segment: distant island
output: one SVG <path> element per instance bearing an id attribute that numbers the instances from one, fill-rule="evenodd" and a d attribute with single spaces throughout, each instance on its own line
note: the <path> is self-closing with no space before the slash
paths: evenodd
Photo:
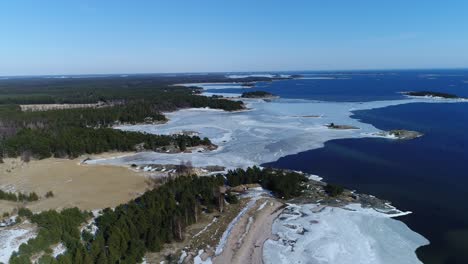
<path id="1" fill-rule="evenodd" d="M 241 98 L 254 98 L 261 99 L 277 97 L 277 96 L 268 92 L 262 91 L 254 91 L 250 92 L 246 92 L 242 93 Z"/>
<path id="2" fill-rule="evenodd" d="M 396 129 L 394 130 L 386 131 L 378 133 L 377 134 L 378 136 L 382 136 L 397 139 L 414 139 L 423 136 L 423 134 L 419 132 L 415 131 L 405 130 L 400 129 Z"/>
<path id="3" fill-rule="evenodd" d="M 329 128 L 330 129 L 345 130 L 352 129 L 359 129 L 358 127 L 347 125 L 339 125 L 332 123 L 329 124 L 325 126 Z"/>
<path id="4" fill-rule="evenodd" d="M 432 97 L 436 98 L 453 99 L 457 99 L 464 98 L 453 94 L 439 92 L 425 91 L 411 91 L 409 92 L 404 92 L 402 93 L 409 96 L 424 97 Z"/>

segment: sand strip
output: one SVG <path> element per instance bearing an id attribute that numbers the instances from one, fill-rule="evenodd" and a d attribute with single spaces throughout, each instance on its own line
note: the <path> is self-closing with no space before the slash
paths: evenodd
<path id="1" fill-rule="evenodd" d="M 254 207 L 242 217 L 233 229 L 224 248 L 223 252 L 219 255 L 213 258 L 213 263 L 262 263 L 263 249 L 264 242 L 268 239 L 274 239 L 272 232 L 272 224 L 274 220 L 280 214 L 282 210 L 276 210 L 284 204 L 273 198 L 266 198 L 264 199 L 259 199 Z M 267 203 L 263 208 L 257 211 L 257 209 L 266 201 Z"/>

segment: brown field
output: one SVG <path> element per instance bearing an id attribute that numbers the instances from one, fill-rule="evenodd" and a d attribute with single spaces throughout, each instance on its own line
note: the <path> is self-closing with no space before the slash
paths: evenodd
<path id="1" fill-rule="evenodd" d="M 125 167 L 96 165 L 80 165 L 84 157 L 72 160 L 51 158 L 42 160 L 33 160 L 28 163 L 24 163 L 18 159 L 5 159 L 3 164 L 0 164 L 0 188 L 5 191 L 13 191 L 26 193 L 35 192 L 42 198 L 38 201 L 25 204 L 0 200 L 0 213 L 9 212 L 18 207 L 25 206 L 36 212 L 49 209 L 58 209 L 77 206 L 81 209 L 89 210 L 115 206 L 128 201 L 143 193 L 147 188 L 146 178 L 143 173 L 133 171 Z M 47 191 L 51 191 L 55 194 L 53 198 L 43 198 Z"/>

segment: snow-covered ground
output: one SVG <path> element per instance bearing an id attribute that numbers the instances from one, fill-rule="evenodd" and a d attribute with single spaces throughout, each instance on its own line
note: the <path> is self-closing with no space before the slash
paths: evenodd
<path id="1" fill-rule="evenodd" d="M 35 237 L 37 234 L 36 229 L 29 225 L 25 226 L 24 224 L 6 228 L 0 228 L 0 263 L 8 263 L 12 253 L 18 250 L 21 244 L 26 242 L 30 239 Z"/>
<path id="2" fill-rule="evenodd" d="M 263 256 L 265 263 L 331 263 L 335 264 L 346 263 L 370 263 L 374 264 L 385 263 L 421 263 L 416 256 L 415 250 L 419 247 L 430 243 L 427 239 L 409 229 L 405 224 L 390 217 L 395 216 L 381 213 L 371 208 L 363 208 L 357 203 L 344 208 L 328 207 L 320 207 L 316 204 L 308 204 L 306 205 L 290 205 L 277 219 L 273 225 L 273 234 L 277 234 L 279 238 L 277 241 L 271 240 L 265 241 Z"/>

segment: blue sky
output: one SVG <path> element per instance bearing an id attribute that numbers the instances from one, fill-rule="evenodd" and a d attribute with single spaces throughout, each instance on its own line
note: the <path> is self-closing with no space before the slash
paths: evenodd
<path id="1" fill-rule="evenodd" d="M 243 71 L 298 70 L 386 69 L 409 68 L 468 68 L 468 1 L 381 1 L 315 0 L 263 1 L 259 0 L 213 1 L 178 0 L 164 1 L 136 0 L 132 1 L 108 0 L 91 1 L 83 0 L 2 0 L 0 6 L 0 75 L 119 73 Z"/>

